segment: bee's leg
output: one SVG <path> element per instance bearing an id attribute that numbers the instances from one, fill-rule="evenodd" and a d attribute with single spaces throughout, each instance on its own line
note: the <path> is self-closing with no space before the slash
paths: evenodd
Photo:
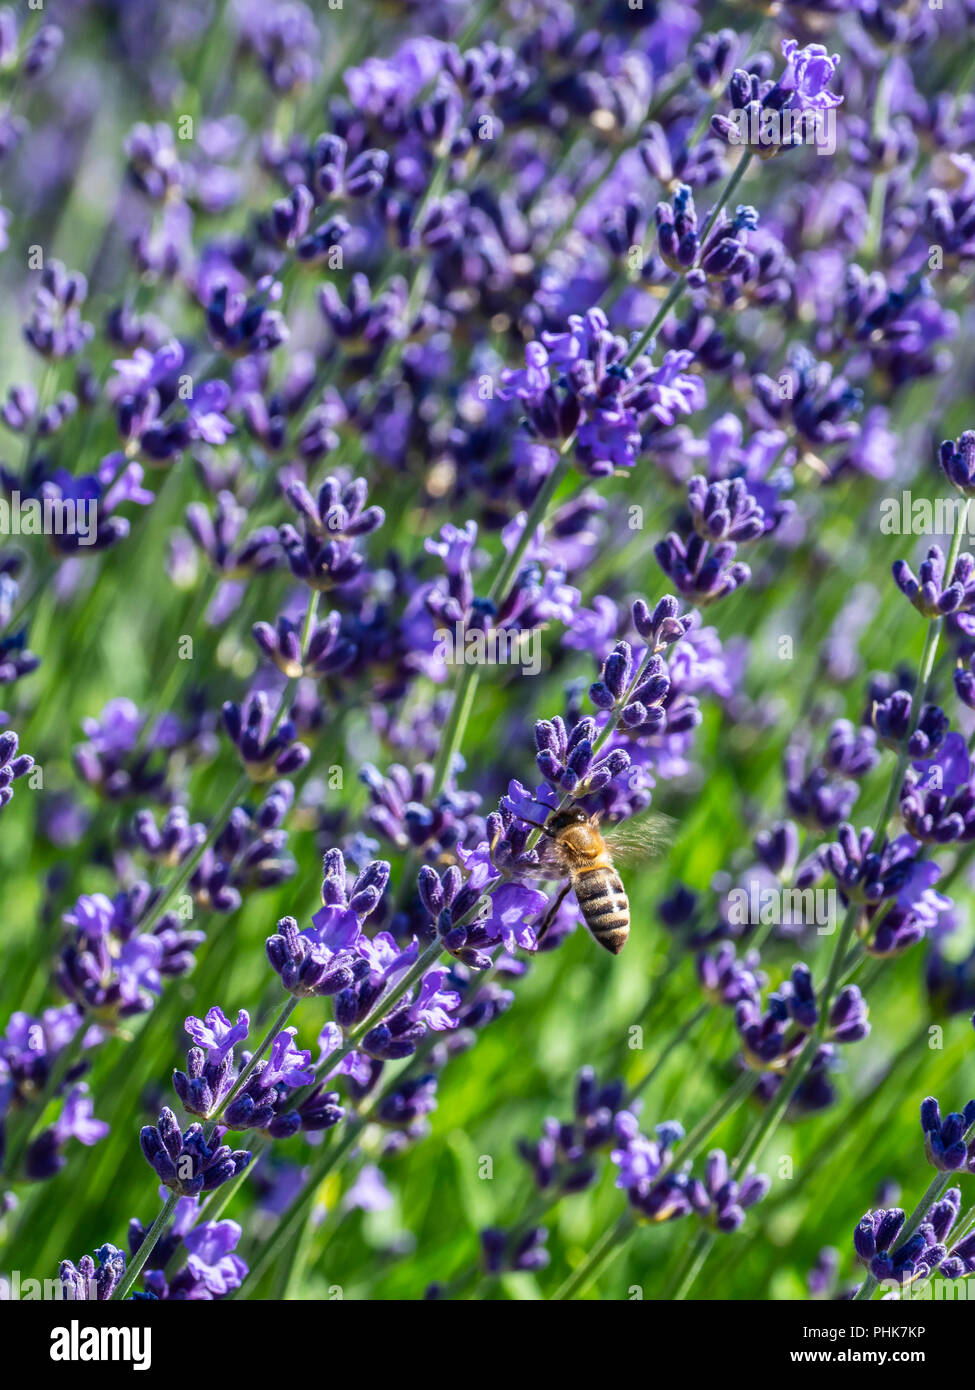
<path id="1" fill-rule="evenodd" d="M 536 950 L 540 947 L 543 939 L 557 914 L 559 908 L 572 887 L 571 881 L 567 881 L 562 887 L 550 905 L 540 926 L 536 931 Z"/>

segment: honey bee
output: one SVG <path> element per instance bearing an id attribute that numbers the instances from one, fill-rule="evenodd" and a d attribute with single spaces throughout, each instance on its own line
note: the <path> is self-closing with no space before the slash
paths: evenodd
<path id="1" fill-rule="evenodd" d="M 597 943 L 616 956 L 622 951 L 630 932 L 630 905 L 624 885 L 614 862 L 614 854 L 621 850 L 630 858 L 659 850 L 662 832 L 668 818 L 657 815 L 644 819 L 642 824 L 614 827 L 603 834 L 598 814 L 589 815 L 579 806 L 552 813 L 543 824 L 519 817 L 539 829 L 548 839 L 540 854 L 539 877 L 561 877 L 567 880 L 550 906 L 536 934 L 539 946 L 567 893 L 574 891 L 586 926 Z"/>

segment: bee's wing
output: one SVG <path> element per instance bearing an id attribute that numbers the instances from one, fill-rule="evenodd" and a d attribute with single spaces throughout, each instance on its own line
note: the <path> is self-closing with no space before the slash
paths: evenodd
<path id="1" fill-rule="evenodd" d="M 640 863 L 650 858 L 655 858 L 665 853 L 674 838 L 676 822 L 670 817 L 658 812 L 647 812 L 640 815 L 613 825 L 603 825 L 601 832 L 609 850 L 616 862 L 623 865 Z"/>

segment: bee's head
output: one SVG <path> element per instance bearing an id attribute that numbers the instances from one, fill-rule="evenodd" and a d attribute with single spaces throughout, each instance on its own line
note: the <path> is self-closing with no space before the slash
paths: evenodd
<path id="1" fill-rule="evenodd" d="M 546 823 L 546 832 L 550 834 L 557 834 L 571 826 L 588 824 L 590 818 L 580 806 L 574 807 L 557 813 L 550 817 Z"/>

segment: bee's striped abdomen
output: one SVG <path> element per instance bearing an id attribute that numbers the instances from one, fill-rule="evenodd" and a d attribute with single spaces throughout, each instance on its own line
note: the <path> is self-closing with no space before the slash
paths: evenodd
<path id="1" fill-rule="evenodd" d="M 620 953 L 628 938 L 630 923 L 629 903 L 620 876 L 611 863 L 605 863 L 577 871 L 574 882 L 575 894 L 588 929 L 599 944 L 615 955 Z"/>

